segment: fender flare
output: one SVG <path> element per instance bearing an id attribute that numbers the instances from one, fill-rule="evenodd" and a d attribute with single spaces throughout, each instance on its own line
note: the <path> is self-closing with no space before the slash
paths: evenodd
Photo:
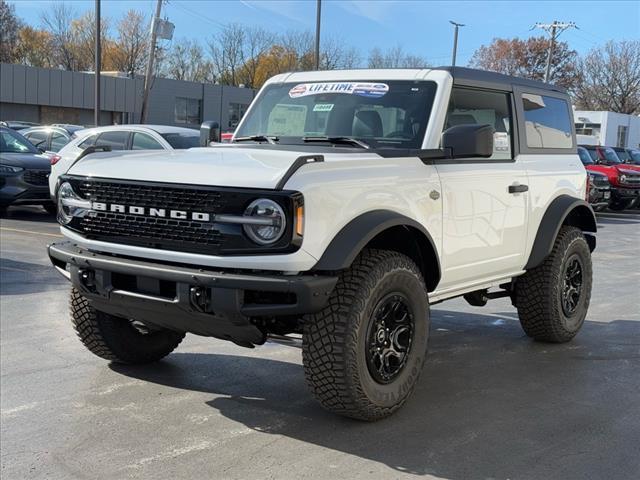
<path id="1" fill-rule="evenodd" d="M 527 262 L 524 268 L 526 270 L 534 268 L 540 265 L 552 251 L 555 240 L 561 227 L 566 224 L 578 227 L 584 232 L 592 252 L 595 248 L 596 241 L 593 233 L 597 232 L 596 216 L 590 205 L 584 200 L 566 195 L 560 195 L 550 203 L 542 218 Z"/>
<path id="2" fill-rule="evenodd" d="M 419 222 L 398 213 L 388 210 L 374 210 L 356 217 L 343 227 L 332 240 L 313 269 L 332 271 L 348 268 L 368 243 L 381 233 L 390 228 L 399 226 L 410 227 L 420 232 L 434 253 L 438 271 L 432 273 L 437 276 L 435 283 L 439 281 L 441 273 L 438 251 L 430 234 Z"/>

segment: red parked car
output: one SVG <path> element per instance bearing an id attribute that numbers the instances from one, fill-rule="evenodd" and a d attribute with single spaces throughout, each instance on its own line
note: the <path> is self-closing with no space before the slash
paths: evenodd
<path id="1" fill-rule="evenodd" d="M 612 210 L 623 210 L 633 206 L 640 200 L 640 166 L 622 163 L 614 150 L 610 147 L 584 145 L 578 147 L 578 153 L 582 162 L 588 171 L 596 171 L 606 174 L 611 186 L 611 202 L 609 206 Z"/>

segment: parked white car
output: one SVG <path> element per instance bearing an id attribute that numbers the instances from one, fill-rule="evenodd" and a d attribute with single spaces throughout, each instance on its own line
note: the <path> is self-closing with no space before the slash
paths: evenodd
<path id="1" fill-rule="evenodd" d="M 110 147 L 112 151 L 121 150 L 173 150 L 186 149 L 199 146 L 199 131 L 187 128 L 159 125 L 130 125 L 118 125 L 90 128 L 74 132 L 76 137 L 68 143 L 55 155 L 51 158 L 51 173 L 49 179 L 49 185 L 51 196 L 55 196 L 56 187 L 59 176 L 67 172 L 84 150 L 91 146 L 103 146 Z"/>

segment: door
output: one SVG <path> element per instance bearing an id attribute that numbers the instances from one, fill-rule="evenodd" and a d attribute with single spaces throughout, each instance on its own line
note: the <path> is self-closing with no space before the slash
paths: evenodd
<path id="1" fill-rule="evenodd" d="M 460 124 L 489 124 L 495 128 L 494 141 L 494 154 L 488 159 L 462 159 L 437 161 L 436 166 L 442 185 L 443 219 L 443 273 L 441 282 L 438 290 L 457 288 L 510 274 L 521 269 L 525 263 L 524 256 L 527 233 L 528 199 L 526 170 L 514 154 L 512 93 L 477 89 L 453 87 L 444 129 Z"/>

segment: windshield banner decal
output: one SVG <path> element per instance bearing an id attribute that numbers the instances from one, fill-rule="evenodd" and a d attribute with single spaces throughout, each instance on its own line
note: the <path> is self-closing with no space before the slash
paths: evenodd
<path id="1" fill-rule="evenodd" d="M 338 93 L 362 96 L 364 97 L 377 98 L 384 96 L 389 90 L 389 86 L 383 83 L 343 82 L 331 82 L 327 83 L 314 83 L 298 84 L 289 91 L 290 98 L 295 98 L 328 93 Z"/>

